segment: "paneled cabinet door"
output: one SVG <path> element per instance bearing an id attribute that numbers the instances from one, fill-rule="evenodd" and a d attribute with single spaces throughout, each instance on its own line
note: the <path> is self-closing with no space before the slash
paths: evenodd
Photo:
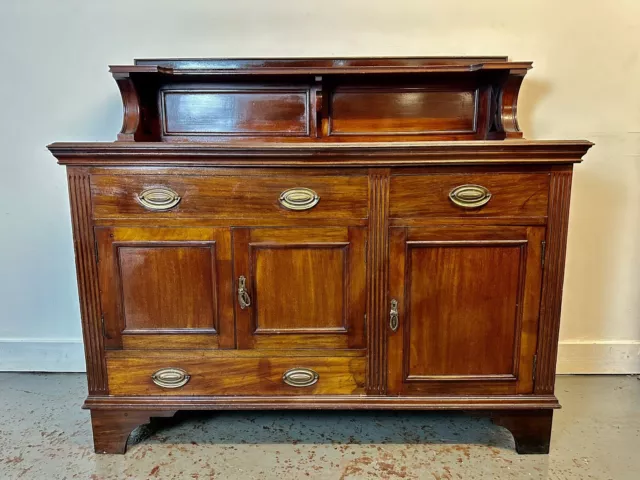
<path id="1" fill-rule="evenodd" d="M 533 391 L 533 369 L 541 288 L 543 227 L 447 226 L 419 228 L 390 228 L 390 239 L 388 377 L 388 392 L 396 394 L 506 394 L 529 393 Z"/>
<path id="2" fill-rule="evenodd" d="M 366 274 L 366 227 L 301 227 L 297 228 L 233 228 L 235 286 L 236 296 L 235 306 L 238 348 L 288 349 L 365 348 Z"/>
<path id="3" fill-rule="evenodd" d="M 95 228 L 104 333 L 106 348 L 235 348 L 233 317 L 231 234 L 229 228 L 181 228 L 116 227 L 112 228 Z"/>

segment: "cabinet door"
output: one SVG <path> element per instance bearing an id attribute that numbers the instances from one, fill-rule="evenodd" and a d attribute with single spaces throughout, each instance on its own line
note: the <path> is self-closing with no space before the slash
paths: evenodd
<path id="1" fill-rule="evenodd" d="M 366 300 L 366 246 L 366 228 L 359 227 L 235 228 L 233 232 L 237 331 L 238 348 L 295 349 L 334 348 L 365 348 L 364 332 Z"/>
<path id="2" fill-rule="evenodd" d="M 397 323 L 390 324 L 388 347 L 388 391 L 397 394 L 505 394 L 528 393 L 533 392 L 533 370 L 541 287 L 543 227 L 459 227 L 390 228 L 390 248 L 389 301 L 394 303 L 390 310 L 397 310 Z"/>
<path id="3" fill-rule="evenodd" d="M 234 348 L 235 344 L 233 318 L 231 244 L 230 228 L 160 228 L 116 227 L 112 228 L 96 228 L 96 235 L 105 344 L 111 348 Z"/>

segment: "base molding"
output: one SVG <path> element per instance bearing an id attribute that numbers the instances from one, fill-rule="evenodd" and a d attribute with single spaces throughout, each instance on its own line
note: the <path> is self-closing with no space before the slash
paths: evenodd
<path id="1" fill-rule="evenodd" d="M 476 396 L 381 396 L 345 395 L 341 396 L 317 395 L 315 396 L 195 396 L 185 397 L 151 396 L 138 397 L 132 396 L 90 396 L 86 400 L 82 408 L 94 410 L 128 410 L 133 409 L 138 411 L 210 410 L 247 410 L 258 409 L 267 410 L 284 409 L 295 410 L 315 409 L 354 410 L 362 409 L 391 410 L 451 410 L 552 409 L 561 408 L 555 395 Z"/>
<path id="2" fill-rule="evenodd" d="M 559 343 L 557 374 L 640 374 L 640 341 L 621 340 L 619 341 L 563 341 Z"/>
<path id="3" fill-rule="evenodd" d="M 60 372 L 73 373 L 86 371 L 84 351 L 82 340 L 73 338 L 68 339 L 62 338 L 57 339 L 35 338 L 0 338 L 0 371 L 23 372 Z"/>

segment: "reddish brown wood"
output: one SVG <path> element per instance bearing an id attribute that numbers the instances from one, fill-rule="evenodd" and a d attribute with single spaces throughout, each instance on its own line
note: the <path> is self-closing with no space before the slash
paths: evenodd
<path id="1" fill-rule="evenodd" d="M 320 176 L 313 170 L 305 169 L 296 174 L 274 171 L 267 175 L 257 175 L 236 168 L 233 175 L 194 176 L 170 175 L 92 175 L 92 189 L 95 218 L 115 219 L 124 217 L 135 218 L 176 219 L 191 218 L 222 219 L 236 223 L 248 218 L 260 217 L 265 220 L 289 220 L 296 223 L 303 219 L 350 219 L 367 217 L 367 178 L 361 171 L 359 175 L 325 175 Z M 181 196 L 180 203 L 167 211 L 148 211 L 135 199 L 145 188 L 160 186 L 171 189 Z M 283 192 L 294 187 L 304 187 L 315 191 L 320 199 L 316 206 L 306 211 L 295 211 L 284 209 L 278 200 Z"/>
<path id="2" fill-rule="evenodd" d="M 390 195 L 390 217 L 415 217 L 422 218 L 459 216 L 469 218 L 481 216 L 486 217 L 496 217 L 500 216 L 525 217 L 546 216 L 548 209 L 549 173 L 534 174 L 516 173 L 510 174 L 502 173 L 500 174 L 472 174 L 436 175 L 432 174 L 414 175 L 395 175 L 391 178 Z M 492 196 L 487 204 L 479 208 L 465 209 L 454 204 L 449 197 L 449 193 L 457 187 L 469 184 L 479 185 L 488 189 Z"/>
<path id="3" fill-rule="evenodd" d="M 159 348 L 174 348 L 178 344 L 191 347 L 230 348 L 235 347 L 231 269 L 231 234 L 229 228 L 160 228 L 116 227 L 118 228 L 96 228 L 96 250 L 98 254 L 105 341 L 110 348 L 149 348 L 148 342 Z"/>
<path id="4" fill-rule="evenodd" d="M 135 84 L 128 73 L 113 75 L 120 90 L 123 106 L 123 122 L 121 130 L 117 137 L 119 141 L 134 141 L 136 133 L 140 126 L 140 100 L 137 93 Z"/>
<path id="5" fill-rule="evenodd" d="M 553 168 L 551 176 L 550 196 L 549 203 L 549 220 L 547 230 L 545 267 L 542 290 L 542 300 L 539 327 L 538 356 L 535 389 L 535 393 L 553 393 L 554 389 L 561 309 L 569 215 L 572 175 L 572 166 Z"/>
<path id="6" fill-rule="evenodd" d="M 215 356 L 206 351 L 194 353 L 178 351 L 152 356 L 133 353 L 127 356 L 110 357 L 108 361 L 110 386 L 112 395 L 150 395 L 159 396 L 224 395 L 322 395 L 327 394 L 340 395 L 362 394 L 364 390 L 365 358 L 362 351 L 358 356 L 342 356 L 324 357 L 295 356 L 281 357 L 277 351 L 270 356 L 247 357 Z M 150 377 L 156 372 L 164 368 L 181 368 L 191 377 L 184 386 L 177 388 L 164 388 L 155 384 Z M 283 380 L 283 376 L 287 371 L 299 368 L 311 369 L 319 375 L 314 385 L 297 387 L 286 384 Z"/>
<path id="7" fill-rule="evenodd" d="M 517 104 L 520 88 L 526 74 L 527 70 L 513 70 L 502 87 L 498 97 L 498 109 L 496 117 L 497 131 L 504 134 L 505 138 L 522 138 L 523 136 L 518 124 L 517 115 Z"/>
<path id="8" fill-rule="evenodd" d="M 94 449 L 96 453 L 121 454 L 125 453 L 127 445 L 127 441 L 133 429 L 139 426 L 150 422 L 152 417 L 170 417 L 174 415 L 176 411 L 156 411 L 116 410 L 112 411 L 106 410 L 91 410 L 91 418 L 94 442 Z"/>
<path id="9" fill-rule="evenodd" d="M 68 166 L 77 269 L 90 394 L 84 406 L 91 409 L 97 451 L 123 452 L 130 429 L 154 416 L 182 409 L 348 409 L 491 410 L 495 421 L 513 432 L 519 452 L 547 452 L 553 408 L 559 407 L 553 392 L 572 167 L 593 144 L 585 141 L 522 141 L 517 120 L 517 97 L 530 62 L 509 62 L 505 57 L 446 58 L 326 59 L 141 60 L 136 65 L 111 67 L 123 95 L 124 123 L 117 143 L 59 143 L 48 146 L 61 164 Z M 464 185 L 484 186 L 492 196 L 485 205 L 464 205 L 450 192 Z M 392 298 L 398 302 L 398 329 L 391 321 Z"/>
<path id="10" fill-rule="evenodd" d="M 389 185 L 390 171 L 386 169 L 369 169 L 369 242 L 367 250 L 367 346 L 368 352 L 367 393 L 380 395 L 386 393 L 387 383 L 386 375 L 387 351 L 386 334 L 387 330 L 386 321 L 388 309 L 387 300 L 387 289 L 389 261 L 387 229 L 389 202 Z"/>
<path id="11" fill-rule="evenodd" d="M 98 278 L 95 253 L 95 241 L 91 221 L 91 201 L 89 181 L 89 176 L 86 170 L 77 168 L 69 168 L 67 172 L 74 243 L 75 258 L 85 354 L 89 395 L 96 395 L 106 394 L 108 390 L 100 304 Z"/>
<path id="12" fill-rule="evenodd" d="M 288 349 L 311 348 L 363 348 L 365 344 L 364 323 L 366 286 L 365 277 L 365 253 L 366 231 L 363 227 L 316 227 L 312 228 L 278 228 L 234 229 L 235 282 L 244 275 L 251 305 L 242 309 L 238 299 L 235 303 L 238 332 L 238 348 L 284 348 Z"/>
<path id="13" fill-rule="evenodd" d="M 552 425 L 553 410 L 525 410 L 521 411 L 495 412 L 491 414 L 492 421 L 496 424 L 507 428 L 512 434 L 514 438 L 516 446 L 516 451 L 520 454 L 549 454 Z"/>
<path id="14" fill-rule="evenodd" d="M 285 396 L 279 395 L 195 396 L 91 396 L 85 401 L 84 408 L 115 410 L 156 410 L 160 408 L 172 410 L 222 410 L 283 409 L 292 410 L 325 409 L 362 410 L 458 410 L 528 410 L 560 408 L 557 398 L 552 395 L 430 395 L 405 395 L 401 396 L 389 395 L 361 395 L 311 395 Z"/>
<path id="15" fill-rule="evenodd" d="M 470 394 L 491 392 L 497 394 L 533 393 L 533 356 L 535 352 L 541 273 L 542 228 L 520 227 L 476 227 L 460 227 L 391 228 L 391 255 L 390 298 L 398 301 L 399 325 L 397 331 L 389 333 L 389 391 L 396 393 L 415 393 Z"/>

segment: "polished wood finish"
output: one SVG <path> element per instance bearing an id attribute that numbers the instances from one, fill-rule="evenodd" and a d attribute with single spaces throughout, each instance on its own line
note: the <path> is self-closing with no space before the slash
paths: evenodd
<path id="1" fill-rule="evenodd" d="M 122 356 L 108 359 L 110 393 L 114 395 L 169 395 L 173 396 L 212 395 L 290 395 L 359 394 L 364 393 L 365 356 L 352 357 L 337 356 L 331 357 L 279 357 L 276 353 L 271 356 L 233 358 L 235 357 L 211 357 L 205 352 L 201 355 L 178 352 L 167 352 L 163 357 L 140 355 Z M 183 387 L 166 389 L 155 384 L 151 377 L 156 371 L 167 367 L 183 369 L 191 377 Z M 317 373 L 319 377 L 316 383 L 307 387 L 294 387 L 286 384 L 282 379 L 286 371 L 296 368 L 307 368 Z"/>
<path id="2" fill-rule="evenodd" d="M 471 410 L 486 413 L 513 433 L 519 453 L 548 452 L 553 409 L 560 407 L 553 393 L 572 170 L 592 144 L 585 141 L 524 141 L 517 120 L 517 97 L 530 62 L 510 62 L 504 57 L 376 59 L 180 59 L 138 60 L 135 65 L 110 67 L 123 99 L 125 119 L 114 143 L 58 143 L 48 146 L 61 164 L 67 166 L 89 391 L 85 407 L 91 409 L 96 451 L 123 453 L 130 430 L 151 418 L 183 409 L 372 409 Z"/>
<path id="3" fill-rule="evenodd" d="M 97 227 L 95 231 L 105 344 L 110 348 L 135 348 L 141 342 L 155 342 L 154 337 L 160 335 L 163 339 L 155 344 L 160 348 L 175 348 L 176 343 L 188 347 L 231 348 L 235 347 L 231 268 L 231 232 L 230 228 Z"/>
<path id="4" fill-rule="evenodd" d="M 549 184 L 549 174 L 500 173 L 502 174 L 463 174 L 441 175 L 395 175 L 391 178 L 390 193 L 390 217 L 395 218 L 416 217 L 420 218 L 431 217 L 447 217 L 456 216 L 473 217 L 477 216 L 488 217 L 508 216 L 513 217 L 543 217 L 547 215 Z M 453 203 L 449 197 L 450 192 L 457 187 L 469 184 L 479 185 L 489 190 L 491 197 L 488 203 L 481 208 L 463 208 Z"/>
<path id="5" fill-rule="evenodd" d="M 273 171 L 266 175 L 257 175 L 237 169 L 235 175 L 197 176 L 156 175 L 128 175 L 124 176 L 96 175 L 92 177 L 93 210 L 94 218 L 114 219 L 119 218 L 173 218 L 220 219 L 238 221 L 253 218 L 282 221 L 288 220 L 294 225 L 301 219 L 354 219 L 367 217 L 367 188 L 368 180 L 366 174 L 352 175 L 319 175 L 314 171 L 304 170 L 296 174 Z M 148 211 L 136 199 L 136 195 L 153 185 L 172 189 L 182 198 L 175 207 L 165 211 Z M 305 187 L 316 192 L 320 200 L 314 207 L 303 212 L 287 210 L 278 201 L 282 192 L 295 187 Z"/>
<path id="6" fill-rule="evenodd" d="M 91 410 L 91 420 L 94 438 L 94 449 L 95 453 L 116 453 L 121 454 L 125 453 L 128 439 L 133 429 L 143 424 L 149 423 L 152 417 L 170 417 L 174 415 L 175 411 L 168 410 L 148 411 L 141 411 L 131 410 L 127 411 L 115 410 Z"/>
<path id="7" fill-rule="evenodd" d="M 516 451 L 521 454 L 548 454 L 549 452 L 552 424 L 553 410 L 538 410 L 526 411 L 520 411 L 498 412 L 492 413 L 491 418 L 494 423 L 508 429 L 512 434 L 514 438 L 516 446 Z"/>
<path id="8" fill-rule="evenodd" d="M 547 230 L 545 266 L 545 273 L 543 278 L 541 311 L 539 325 L 539 358 L 536 375 L 536 393 L 553 393 L 554 389 L 557 353 L 557 347 L 559 336 L 561 307 L 569 216 L 569 209 L 572 178 L 572 169 L 565 167 L 553 167 L 551 174 L 549 213 L 549 220 Z"/>
<path id="9" fill-rule="evenodd" d="M 366 229 L 362 227 L 296 228 L 234 228 L 234 270 L 236 279 L 241 275 L 245 276 L 247 290 L 253 303 L 243 310 L 236 301 L 237 348 L 305 349 L 310 348 L 365 348 L 366 268 L 365 257 Z"/>
<path id="10" fill-rule="evenodd" d="M 97 268 L 94 255 L 95 240 L 91 222 L 91 198 L 89 181 L 90 177 L 87 170 L 79 168 L 69 168 L 67 171 L 75 256 L 84 346 L 87 369 L 88 390 L 90 395 L 102 395 L 108 393 L 107 373 L 104 352 L 105 345 L 102 327 L 102 317 L 100 305 L 100 288 L 98 282 Z"/>
<path id="11" fill-rule="evenodd" d="M 398 302 L 399 326 L 389 337 L 389 393 L 491 393 L 500 394 L 533 393 L 533 371 L 541 277 L 541 254 L 544 229 L 539 227 L 461 227 L 392 228 L 390 234 L 391 267 L 389 296 Z"/>

